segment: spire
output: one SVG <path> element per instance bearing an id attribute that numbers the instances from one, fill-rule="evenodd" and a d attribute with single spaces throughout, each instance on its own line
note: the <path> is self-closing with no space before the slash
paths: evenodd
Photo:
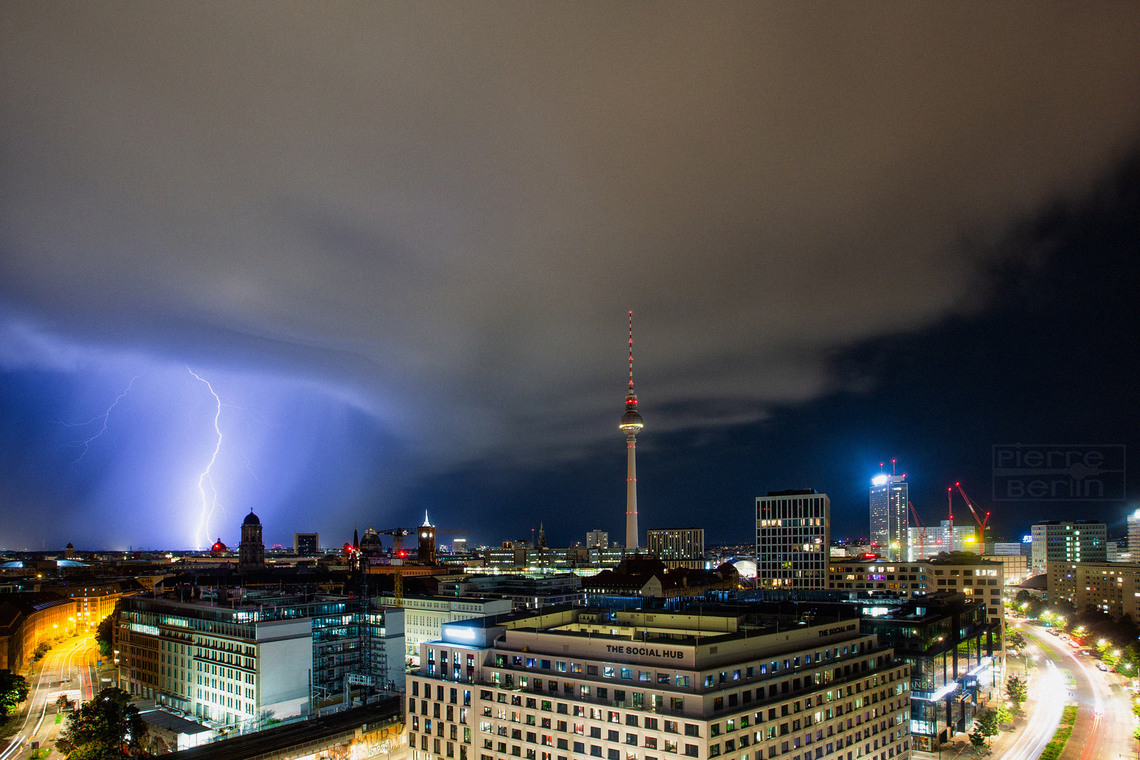
<path id="1" fill-rule="evenodd" d="M 423 523 L 421 527 L 431 527 L 431 524 L 428 517 L 428 512 L 425 508 L 425 518 Z"/>
<path id="2" fill-rule="evenodd" d="M 628 341 L 629 347 L 629 377 L 628 386 L 630 391 L 632 392 L 634 387 L 633 370 L 633 346 L 632 323 L 632 311 L 629 311 L 629 337 Z"/>

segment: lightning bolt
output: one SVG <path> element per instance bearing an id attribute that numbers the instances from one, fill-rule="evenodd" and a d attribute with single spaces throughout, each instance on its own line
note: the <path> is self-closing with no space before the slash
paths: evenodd
<path id="1" fill-rule="evenodd" d="M 83 447 L 78 456 L 73 461 L 73 465 L 83 459 L 93 442 L 99 438 L 107 431 L 109 418 L 112 411 L 131 391 L 135 382 L 142 376 L 138 375 L 131 379 L 128 385 L 112 402 L 103 413 L 94 417 L 83 423 L 60 423 L 67 427 L 87 427 L 97 422 L 101 423 L 98 431 L 84 440 L 73 442 L 69 445 Z"/>
<path id="2" fill-rule="evenodd" d="M 198 488 L 201 500 L 201 512 L 196 533 L 198 550 L 202 548 L 207 544 L 210 533 L 210 519 L 218 507 L 218 495 L 212 479 L 212 471 L 221 448 L 223 437 L 219 424 L 222 406 L 221 400 L 209 381 L 205 379 L 187 367 L 188 372 L 195 378 L 204 384 L 215 399 L 216 407 L 213 422 L 217 440 L 212 454 L 205 468 L 198 478 Z"/>

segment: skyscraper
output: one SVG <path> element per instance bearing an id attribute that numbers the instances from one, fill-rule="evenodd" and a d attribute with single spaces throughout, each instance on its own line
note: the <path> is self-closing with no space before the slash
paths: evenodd
<path id="1" fill-rule="evenodd" d="M 1132 513 L 1127 517 L 1128 547 L 1132 562 L 1136 562 L 1140 561 L 1140 508 Z"/>
<path id="2" fill-rule="evenodd" d="M 823 589 L 827 587 L 830 535 L 830 500 L 826 494 L 817 493 L 814 489 L 770 491 L 767 496 L 756 498 L 756 547 L 757 585 L 761 587 L 780 588 Z"/>
<path id="3" fill-rule="evenodd" d="M 904 561 L 908 536 L 908 485 L 905 481 L 905 474 L 899 475 L 882 473 L 873 478 L 870 489 L 870 540 L 879 547 L 879 553 L 885 558 L 891 561 Z"/>
<path id="4" fill-rule="evenodd" d="M 636 480 L 636 436 L 643 426 L 642 419 L 637 409 L 638 400 L 634 389 L 633 364 L 632 311 L 629 311 L 629 370 L 628 389 L 625 401 L 625 412 L 622 417 L 619 428 L 626 435 L 627 447 L 627 481 L 626 528 L 625 547 L 627 551 L 635 552 L 639 546 L 638 535 L 637 489 Z"/>
<path id="5" fill-rule="evenodd" d="M 1057 562 L 1068 563 L 1093 562 L 1107 562 L 1107 527 L 1105 523 L 1090 521 L 1042 521 L 1031 526 L 1032 543 L 1031 554 L 1031 570 L 1035 573 L 1047 573 L 1047 563 Z"/>

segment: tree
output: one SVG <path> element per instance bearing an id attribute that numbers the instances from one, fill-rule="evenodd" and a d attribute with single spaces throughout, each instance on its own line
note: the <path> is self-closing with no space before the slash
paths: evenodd
<path id="1" fill-rule="evenodd" d="M 8 669 L 0 671 L 0 718 L 6 717 L 10 711 L 27 698 L 29 687 L 24 677 L 13 673 Z"/>
<path id="2" fill-rule="evenodd" d="M 979 727 L 985 738 L 996 736 L 999 732 L 999 715 L 997 711 L 992 709 L 988 709 L 980 712 L 975 719 L 975 726 Z"/>
<path id="3" fill-rule="evenodd" d="M 146 733 L 146 725 L 139 715 L 137 708 L 130 704 L 130 696 L 126 691 L 113 687 L 108 687 L 99 692 L 93 700 L 85 703 L 68 718 L 67 725 L 57 742 L 57 748 L 68 755 L 69 760 L 116 760 L 127 756 L 126 748 L 139 750 Z"/>
<path id="4" fill-rule="evenodd" d="M 1019 650 L 1025 648 L 1026 642 L 1021 632 L 1009 626 L 1007 626 L 1005 630 L 1005 639 L 1008 647 L 1014 648 Z"/>
<path id="5" fill-rule="evenodd" d="M 1017 676 L 1012 676 L 1007 679 L 1006 690 L 1008 695 L 1014 706 L 1015 712 L 1020 710 L 1021 705 L 1027 698 L 1027 684 Z"/>
<path id="6" fill-rule="evenodd" d="M 105 659 L 110 659 L 112 652 L 112 638 L 115 626 L 115 615 L 111 614 L 101 620 L 96 629 L 96 640 L 100 654 Z"/>
<path id="7" fill-rule="evenodd" d="M 968 735 L 969 739 L 975 750 L 979 755 L 983 753 L 986 747 L 987 742 L 987 738 L 979 724 L 975 723 L 973 728 Z"/>

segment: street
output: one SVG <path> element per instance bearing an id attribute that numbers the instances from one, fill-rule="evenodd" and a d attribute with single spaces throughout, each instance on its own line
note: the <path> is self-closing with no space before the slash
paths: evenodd
<path id="1" fill-rule="evenodd" d="M 1093 658 L 1083 655 L 1059 637 L 1047 634 L 1046 629 L 1018 622 L 1017 626 L 1030 644 L 1028 651 L 1043 666 L 1038 668 L 1038 676 L 1030 686 L 1032 698 L 1036 700 L 1035 712 L 1018 741 L 1001 757 L 1013 760 L 1029 760 L 1036 757 L 1055 731 L 1064 704 L 1076 704 L 1078 712 L 1072 735 L 1062 756 L 1066 760 L 1087 760 L 1133 756 L 1135 740 L 1131 738 L 1133 723 L 1129 692 L 1123 688 L 1119 675 L 1098 671 Z"/>
<path id="2" fill-rule="evenodd" d="M 57 711 L 56 703 L 61 693 L 65 693 L 77 705 L 92 698 L 99 687 L 94 665 L 98 657 L 98 648 L 92 635 L 65 639 L 46 654 L 38 675 L 29 678 L 29 696 L 23 705 L 21 713 L 24 717 L 14 741 L 0 756 L 0 760 L 21 760 L 31 757 L 33 746 L 49 749 L 51 755 L 60 756 L 54 749 L 54 743 L 63 725 L 55 722 Z"/>

